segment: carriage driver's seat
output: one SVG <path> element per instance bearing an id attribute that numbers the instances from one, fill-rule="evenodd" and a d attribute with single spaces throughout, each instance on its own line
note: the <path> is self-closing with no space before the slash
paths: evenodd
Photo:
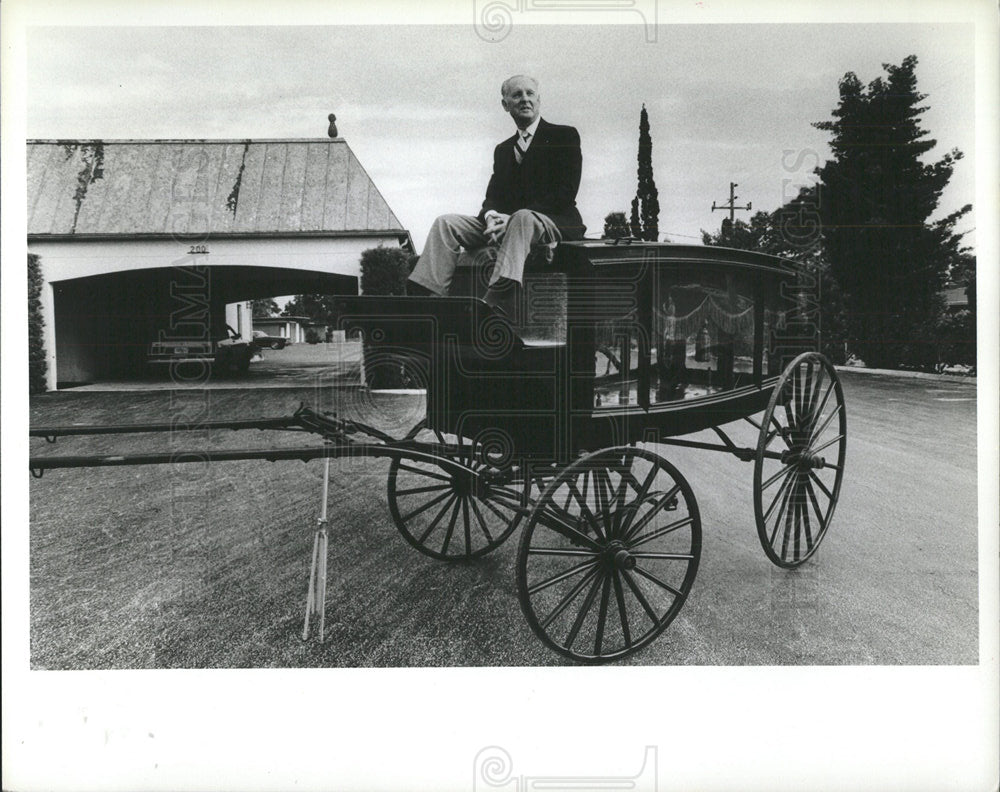
<path id="1" fill-rule="evenodd" d="M 557 243 L 535 246 L 525 263 L 522 294 L 525 301 L 524 320 L 518 333 L 526 345 L 540 345 L 563 344 L 566 340 L 566 274 L 551 267 Z M 469 251 L 463 250 L 460 255 L 449 291 L 449 296 L 473 296 L 481 299 L 486 294 L 498 249 L 491 246 Z"/>

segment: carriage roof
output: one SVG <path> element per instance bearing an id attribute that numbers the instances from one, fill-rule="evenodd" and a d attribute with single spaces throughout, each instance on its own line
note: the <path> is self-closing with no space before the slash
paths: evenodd
<path id="1" fill-rule="evenodd" d="M 562 242 L 557 249 L 557 263 L 561 262 L 566 265 L 587 263 L 594 268 L 597 277 L 604 268 L 645 262 L 658 267 L 685 264 L 717 266 L 723 268 L 743 268 L 770 272 L 780 276 L 791 276 L 796 270 L 795 262 L 775 256 L 758 252 L 727 247 L 619 240 L 584 240 L 572 242 Z"/>

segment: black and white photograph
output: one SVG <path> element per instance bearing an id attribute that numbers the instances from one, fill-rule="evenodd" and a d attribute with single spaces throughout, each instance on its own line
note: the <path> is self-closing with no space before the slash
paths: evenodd
<path id="1" fill-rule="evenodd" d="M 20 2 L 4 8 L 3 256 L 4 675 L 19 680 L 4 709 L 4 789 L 941 789 L 997 788 L 997 171 L 997 8 L 983 2 L 834 11 L 818 2 L 787 13 L 768 3 L 733 4 L 468 0 L 407 10 L 397 2 L 269 11 L 247 5 L 135 9 L 105 2 L 42 12 Z"/>

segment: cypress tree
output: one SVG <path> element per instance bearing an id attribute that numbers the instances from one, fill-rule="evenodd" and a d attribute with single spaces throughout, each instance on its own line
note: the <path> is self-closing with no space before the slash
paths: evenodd
<path id="1" fill-rule="evenodd" d="M 652 145 L 647 112 L 643 103 L 640 118 L 640 128 L 638 152 L 638 185 L 636 197 L 632 200 L 630 222 L 633 237 L 649 241 L 656 241 L 658 237 L 658 217 L 659 213 L 658 194 L 653 177 L 652 158 Z"/>

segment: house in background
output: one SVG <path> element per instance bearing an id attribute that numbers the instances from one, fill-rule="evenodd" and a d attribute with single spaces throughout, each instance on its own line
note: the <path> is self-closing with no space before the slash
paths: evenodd
<path id="1" fill-rule="evenodd" d="M 945 307 L 948 312 L 956 312 L 968 308 L 970 303 L 967 285 L 961 284 L 948 284 L 942 292 L 945 302 Z"/>
<path id="2" fill-rule="evenodd" d="M 362 250 L 380 245 L 412 249 L 412 241 L 343 138 L 315 140 L 32 140 L 27 143 L 27 213 L 28 251 L 39 256 L 43 281 L 41 299 L 49 388 L 139 375 L 151 341 L 164 338 L 180 343 L 222 337 L 231 317 L 226 306 L 254 299 L 301 293 L 357 294 Z"/>
<path id="3" fill-rule="evenodd" d="M 301 343 L 305 342 L 306 327 L 310 324 L 311 320 L 305 316 L 273 316 L 265 318 L 257 317 L 253 320 L 255 330 L 259 330 L 270 336 L 277 336 L 289 339 L 289 343 Z"/>

